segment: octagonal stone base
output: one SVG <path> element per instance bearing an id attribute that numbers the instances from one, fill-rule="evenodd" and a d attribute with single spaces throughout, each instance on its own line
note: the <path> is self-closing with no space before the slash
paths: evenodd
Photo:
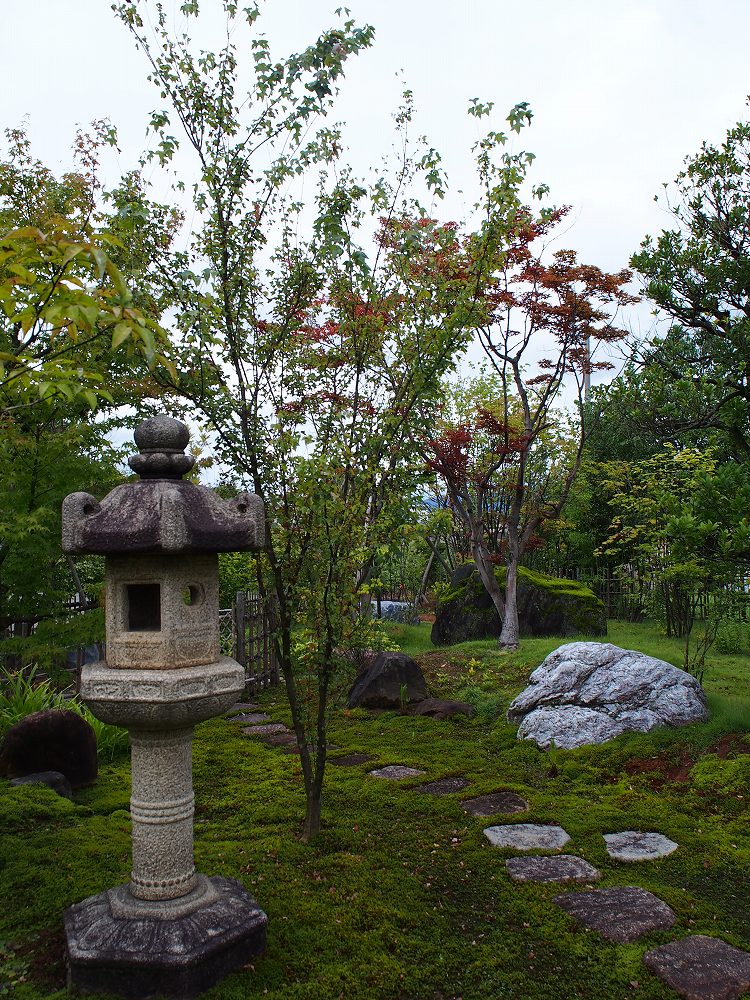
<path id="1" fill-rule="evenodd" d="M 202 881 L 202 899 L 196 898 L 196 906 L 182 905 L 169 915 L 162 905 L 152 916 L 141 903 L 134 916 L 115 916 L 128 911 L 116 902 L 127 897 L 127 886 L 98 894 L 68 908 L 63 915 L 67 942 L 68 986 L 84 993 L 111 993 L 133 1000 L 145 1000 L 150 997 L 189 998 L 197 996 L 265 950 L 267 916 L 237 880 L 216 876 Z"/>

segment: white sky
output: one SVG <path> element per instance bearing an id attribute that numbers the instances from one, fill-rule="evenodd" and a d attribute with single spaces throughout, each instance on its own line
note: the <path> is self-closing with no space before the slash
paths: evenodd
<path id="1" fill-rule="evenodd" d="M 472 191 L 471 145 L 484 129 L 464 114 L 470 97 L 495 101 L 498 125 L 511 105 L 528 100 L 536 116 L 517 144 L 537 154 L 533 180 L 549 183 L 553 202 L 573 204 L 572 221 L 564 243 L 579 251 L 581 259 L 611 271 L 623 267 L 644 236 L 670 223 L 652 198 L 705 139 L 718 142 L 733 123 L 747 116 L 746 96 L 750 90 L 747 49 L 750 32 L 750 0 L 525 0 L 451 0 L 348 0 L 353 18 L 376 26 L 374 48 L 350 62 L 336 116 L 349 121 L 348 141 L 354 166 L 362 172 L 390 149 L 392 118 L 402 87 L 397 70 L 414 93 L 418 128 L 442 154 L 453 187 Z M 111 11 L 109 0 L 1 0 L 2 127 L 17 125 L 26 115 L 36 154 L 56 172 L 68 167 L 75 126 L 105 116 L 118 126 L 123 154 L 106 165 L 108 179 L 134 165 L 144 144 L 147 114 L 160 105 L 158 94 L 146 80 L 147 64 Z M 271 40 L 276 58 L 302 48 L 334 20 L 339 0 L 267 0 L 260 24 Z M 462 213 L 458 195 L 443 211 L 454 218 Z M 632 315 L 633 326 L 649 323 L 643 308 Z M 202 0 L 206 10 L 219 0 Z"/>

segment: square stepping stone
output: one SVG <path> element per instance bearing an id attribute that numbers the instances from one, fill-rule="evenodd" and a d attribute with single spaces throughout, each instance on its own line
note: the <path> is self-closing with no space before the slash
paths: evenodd
<path id="1" fill-rule="evenodd" d="M 601 873 L 582 858 L 570 855 L 549 856 L 513 857 L 506 860 L 506 868 L 511 878 L 517 882 L 555 883 L 576 882 L 590 883 L 601 879 Z"/>
<path id="2" fill-rule="evenodd" d="M 493 846 L 524 851 L 539 849 L 548 850 L 560 850 L 571 839 L 561 826 L 551 825 L 523 824 L 512 824 L 488 827 L 484 831 L 485 836 Z"/>
<path id="3" fill-rule="evenodd" d="M 528 802 L 515 793 L 504 791 L 500 791 L 461 801 L 461 805 L 466 812 L 478 817 L 485 817 L 501 813 L 506 814 L 513 814 L 528 810 L 529 806 Z"/>
<path id="4" fill-rule="evenodd" d="M 675 921 L 675 914 L 664 902 L 650 892 L 638 887 L 625 887 L 566 893 L 553 898 L 554 903 L 564 910 L 578 922 L 600 934 L 605 939 L 619 943 L 631 942 L 652 931 L 672 928 Z"/>
<path id="5" fill-rule="evenodd" d="M 254 725 L 266 722 L 271 718 L 268 714 L 261 712 L 257 712 L 255 713 L 244 713 L 226 718 L 231 722 L 242 722 L 248 725 Z"/>
<path id="6" fill-rule="evenodd" d="M 256 703 L 244 702 L 238 702 L 231 707 L 226 715 L 233 715 L 242 712 L 251 712 L 256 710 L 260 707 Z"/>
<path id="7" fill-rule="evenodd" d="M 643 958 L 644 964 L 664 982 L 686 1000 L 734 1000 L 750 991 L 750 954 L 734 947 L 717 938 L 701 935 L 694 935 L 661 946 L 646 953 Z"/>
<path id="8" fill-rule="evenodd" d="M 263 742 L 267 747 L 272 748 L 280 747 L 284 749 L 291 747 L 297 748 L 297 742 L 295 733 L 288 731 L 271 733 L 263 738 Z"/>
<path id="9" fill-rule="evenodd" d="M 619 833 L 605 834 L 604 838 L 608 855 L 617 860 L 631 862 L 657 859 L 673 853 L 679 845 L 662 834 L 652 832 L 624 831 Z"/>
<path id="10" fill-rule="evenodd" d="M 367 763 L 376 759 L 376 755 L 365 753 L 353 753 L 337 757 L 330 758 L 328 762 L 332 765 L 342 767 L 351 767 Z"/>
<path id="11" fill-rule="evenodd" d="M 281 723 L 272 723 L 268 724 L 253 725 L 242 728 L 242 734 L 248 736 L 266 737 L 271 735 L 290 732 L 287 726 Z"/>
<path id="12" fill-rule="evenodd" d="M 445 777 L 417 787 L 413 790 L 421 793 L 442 796 L 450 794 L 465 789 L 470 783 L 466 778 L 459 776 Z"/>
<path id="13" fill-rule="evenodd" d="M 399 780 L 411 777 L 422 776 L 426 771 L 400 765 L 390 765 L 385 767 L 367 772 L 372 776 L 389 780 Z"/>

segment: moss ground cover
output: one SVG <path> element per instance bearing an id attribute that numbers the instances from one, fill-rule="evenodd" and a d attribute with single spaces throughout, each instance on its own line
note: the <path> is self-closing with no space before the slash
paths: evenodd
<path id="1" fill-rule="evenodd" d="M 738 657 L 714 655 L 705 680 L 715 717 L 707 725 L 624 737 L 602 747 L 544 753 L 529 743 L 519 743 L 503 715 L 507 702 L 523 687 L 527 674 L 560 640 L 526 640 L 517 654 L 499 654 L 488 641 L 435 650 L 429 644 L 429 626 L 393 626 L 394 641 L 421 660 L 434 691 L 443 695 L 469 694 L 486 708 L 477 718 L 443 722 L 391 713 L 335 715 L 329 737 L 345 751 L 373 753 L 371 764 L 327 769 L 323 836 L 313 848 L 298 842 L 304 801 L 297 757 L 241 736 L 240 727 L 218 719 L 198 727 L 195 747 L 196 859 L 201 871 L 239 878 L 269 914 L 269 949 L 262 959 L 216 986 L 207 996 L 223 1000 L 245 997 L 410 1000 L 482 1000 L 499 997 L 529 1000 L 665 998 L 675 996 L 641 965 L 647 948 L 689 933 L 717 934 L 740 948 L 750 946 L 750 907 L 744 887 L 750 860 L 749 770 L 750 690 L 747 662 Z M 0 912 L 0 991 L 23 1000 L 65 996 L 60 914 L 72 902 L 126 880 L 129 866 L 129 762 L 121 758 L 103 766 L 96 786 L 78 793 L 74 805 L 43 789 L 0 787 L 0 882 L 5 905 Z M 515 886 L 504 871 L 505 852 L 489 846 L 481 830 L 505 818 L 475 819 L 462 811 L 459 800 L 503 788 L 519 793 L 531 808 L 507 821 L 558 822 L 572 835 L 568 848 L 603 871 L 602 887 L 636 884 L 657 894 L 676 911 L 677 925 L 629 945 L 612 945 L 577 927 L 551 901 L 559 886 Z M 658 830 L 679 843 L 680 850 L 658 862 L 624 865 L 607 858 L 601 834 L 624 829 Z M 679 646 L 661 638 L 653 627 L 611 624 L 609 640 L 679 662 Z M 437 798 L 413 791 L 420 783 L 458 773 L 472 782 L 464 792 Z M 367 770 L 394 762 L 425 769 L 426 777 L 395 783 L 368 777 Z M 259 699 L 274 721 L 290 722 L 280 689 Z"/>

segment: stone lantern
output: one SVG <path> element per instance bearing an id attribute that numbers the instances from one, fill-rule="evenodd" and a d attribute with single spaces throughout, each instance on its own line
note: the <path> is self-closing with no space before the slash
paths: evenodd
<path id="1" fill-rule="evenodd" d="M 130 883 L 89 898 L 65 911 L 70 985 L 83 991 L 110 992 L 136 998 L 160 995 L 185 998 L 196 995 L 264 950 L 267 917 L 238 881 L 196 873 L 193 857 L 192 737 L 194 724 L 226 712 L 245 686 L 242 665 L 220 653 L 219 628 L 218 552 L 262 550 L 265 543 L 264 508 L 259 498 L 247 493 L 225 501 L 211 490 L 181 479 L 195 463 L 184 451 L 190 437 L 184 424 L 163 414 L 142 422 L 134 434 L 140 453 L 128 461 L 141 480 L 118 486 L 100 503 L 86 493 L 71 493 L 63 503 L 63 550 L 69 554 L 104 554 L 106 569 L 106 660 L 83 667 L 80 693 L 97 719 L 129 729 L 132 756 L 132 870 Z"/>

